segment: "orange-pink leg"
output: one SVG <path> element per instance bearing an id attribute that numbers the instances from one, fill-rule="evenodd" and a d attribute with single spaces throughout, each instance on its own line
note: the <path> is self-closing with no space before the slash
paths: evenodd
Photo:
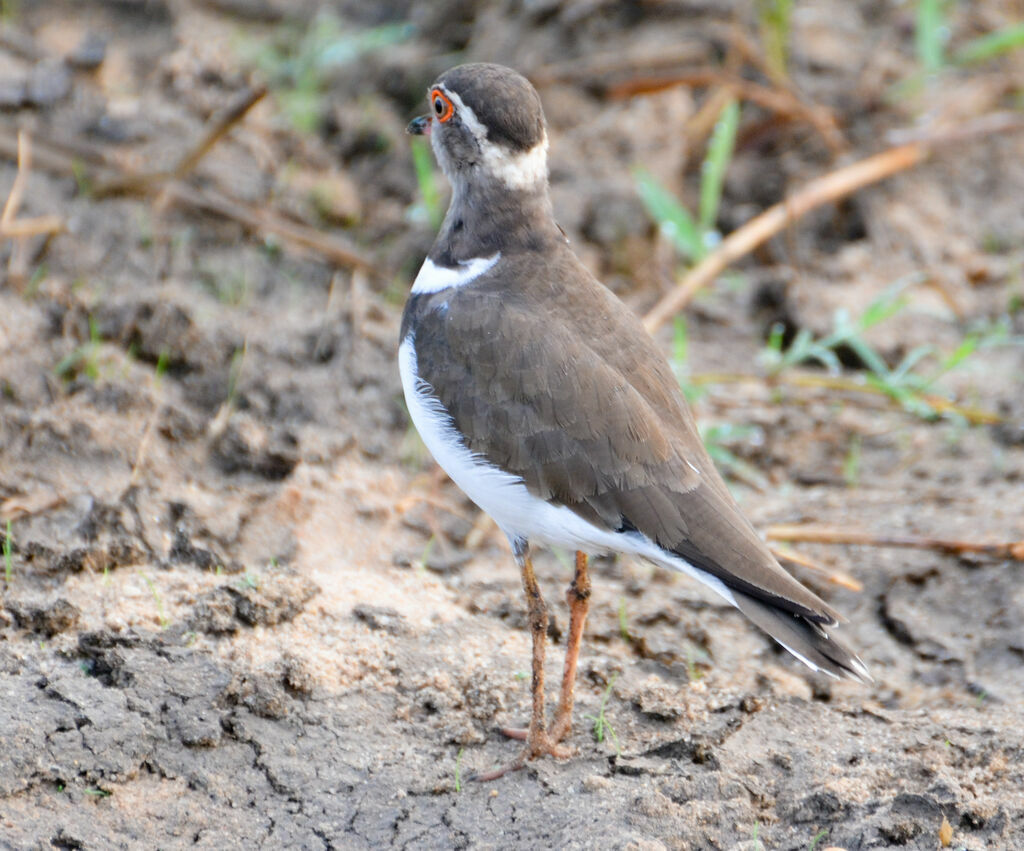
<path id="1" fill-rule="evenodd" d="M 519 564 L 528 606 L 528 615 L 532 638 L 532 712 L 528 730 L 523 734 L 518 731 L 504 731 L 518 738 L 525 738 L 527 744 L 513 761 L 493 771 L 476 774 L 471 779 L 479 781 L 494 780 L 509 772 L 523 767 L 529 759 L 548 754 L 562 759 L 570 754 L 550 737 L 545 727 L 544 667 L 548 618 L 547 609 L 540 591 L 529 554 L 525 549 L 515 555 Z"/>
<path id="2" fill-rule="evenodd" d="M 576 554 L 574 579 L 566 593 L 566 597 L 570 612 L 569 634 L 565 657 L 560 697 L 552 725 L 549 729 L 549 734 L 553 741 L 560 742 L 571 731 L 577 663 L 589 605 L 591 586 L 588 568 L 588 556 L 583 552 L 577 550 Z"/>

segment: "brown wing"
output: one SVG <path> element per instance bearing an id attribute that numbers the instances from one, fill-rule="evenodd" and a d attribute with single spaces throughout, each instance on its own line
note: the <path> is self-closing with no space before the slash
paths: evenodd
<path id="1" fill-rule="evenodd" d="M 838 614 L 782 570 L 736 505 L 704 449 L 668 364 L 634 316 L 568 252 L 554 264 L 540 268 L 532 258 L 502 258 L 502 289 L 485 278 L 464 289 L 420 298 L 413 308 L 417 315 L 417 355 L 420 374 L 433 388 L 472 451 L 521 478 L 534 496 L 564 505 L 597 525 L 622 532 L 635 530 L 734 589 L 809 619 L 834 624 Z M 575 290 L 571 300 L 563 282 L 572 280 Z M 511 273 L 519 285 L 506 285 Z"/>

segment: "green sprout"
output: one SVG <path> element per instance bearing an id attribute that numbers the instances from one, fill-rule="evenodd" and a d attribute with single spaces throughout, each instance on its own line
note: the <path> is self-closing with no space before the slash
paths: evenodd
<path id="1" fill-rule="evenodd" d="M 847 487 L 854 488 L 859 486 L 861 465 L 861 444 L 862 440 L 860 434 L 854 433 L 850 438 L 847 453 L 842 467 L 844 481 Z"/>
<path id="2" fill-rule="evenodd" d="M 169 624 L 169 620 L 165 613 L 162 599 L 153 581 L 148 576 L 144 575 L 142 577 L 153 597 L 157 610 L 159 622 L 162 629 L 166 629 Z"/>
<path id="3" fill-rule="evenodd" d="M 620 635 L 624 642 L 629 642 L 632 640 L 629 632 L 627 618 L 625 598 L 620 598 L 618 610 L 618 622 Z"/>
<path id="4" fill-rule="evenodd" d="M 754 445 L 763 441 L 763 431 L 755 425 L 738 425 L 726 422 L 711 424 L 699 424 L 698 429 L 708 453 L 719 469 L 726 475 L 743 482 L 757 490 L 765 491 L 769 485 L 768 479 L 752 465 L 740 458 L 732 448 L 743 443 Z"/>
<path id="5" fill-rule="evenodd" d="M 81 373 L 94 382 L 100 375 L 100 362 L 99 353 L 102 341 L 95 319 L 90 315 L 88 319 L 89 333 L 89 340 L 76 347 L 73 351 L 60 360 L 54 368 L 55 374 L 66 381 L 71 381 Z"/>
<path id="6" fill-rule="evenodd" d="M 619 740 L 611 724 L 605 716 L 606 708 L 618 676 L 617 672 L 612 677 L 608 684 L 603 695 L 597 715 L 584 715 L 586 719 L 593 721 L 593 734 L 596 742 L 603 743 L 608 736 L 613 741 L 617 755 L 621 750 Z"/>
<path id="7" fill-rule="evenodd" d="M 783 328 L 778 325 L 772 328 L 761 360 L 770 375 L 778 375 L 787 369 L 809 361 L 816 362 L 825 368 L 831 376 L 839 376 L 841 365 L 837 351 L 841 346 L 851 350 L 864 365 L 863 388 L 889 397 L 909 413 L 926 420 L 934 420 L 943 415 L 956 419 L 958 415 L 954 407 L 946 404 L 935 395 L 936 384 L 944 376 L 962 365 L 980 348 L 1019 342 L 1008 335 L 1005 324 L 968 332 L 953 351 L 944 355 L 930 345 L 921 345 L 908 352 L 896 367 L 890 368 L 884 359 L 864 337 L 864 332 L 904 309 L 909 302 L 902 292 L 913 279 L 907 278 L 889 287 L 870 304 L 860 316 L 852 319 L 844 308 L 836 311 L 831 332 L 819 338 L 806 328 L 800 330 L 787 348 L 783 344 Z"/>
<path id="8" fill-rule="evenodd" d="M 461 764 L 464 752 L 464 748 L 460 748 L 457 755 L 455 769 L 455 790 L 457 794 L 461 792 Z"/>

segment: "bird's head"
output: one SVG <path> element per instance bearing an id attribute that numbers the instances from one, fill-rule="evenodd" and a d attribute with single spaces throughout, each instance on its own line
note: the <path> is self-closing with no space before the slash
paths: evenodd
<path id="1" fill-rule="evenodd" d="M 429 113 L 412 120 L 407 129 L 410 134 L 429 136 L 438 162 L 458 193 L 461 188 L 487 185 L 511 190 L 534 191 L 545 188 L 547 179 L 547 137 L 545 120 L 539 95 L 527 79 L 511 69 L 499 65 L 476 63 L 458 66 L 443 73 L 428 89 Z"/>

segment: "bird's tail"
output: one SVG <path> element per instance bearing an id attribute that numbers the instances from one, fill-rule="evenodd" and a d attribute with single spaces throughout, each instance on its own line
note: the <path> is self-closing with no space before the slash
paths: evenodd
<path id="1" fill-rule="evenodd" d="M 787 650 L 813 669 L 837 678 L 845 677 L 866 683 L 873 680 L 867 669 L 859 658 L 827 633 L 823 626 L 804 617 L 776 607 L 747 594 L 733 590 L 736 605 L 750 620 L 767 633 Z"/>

